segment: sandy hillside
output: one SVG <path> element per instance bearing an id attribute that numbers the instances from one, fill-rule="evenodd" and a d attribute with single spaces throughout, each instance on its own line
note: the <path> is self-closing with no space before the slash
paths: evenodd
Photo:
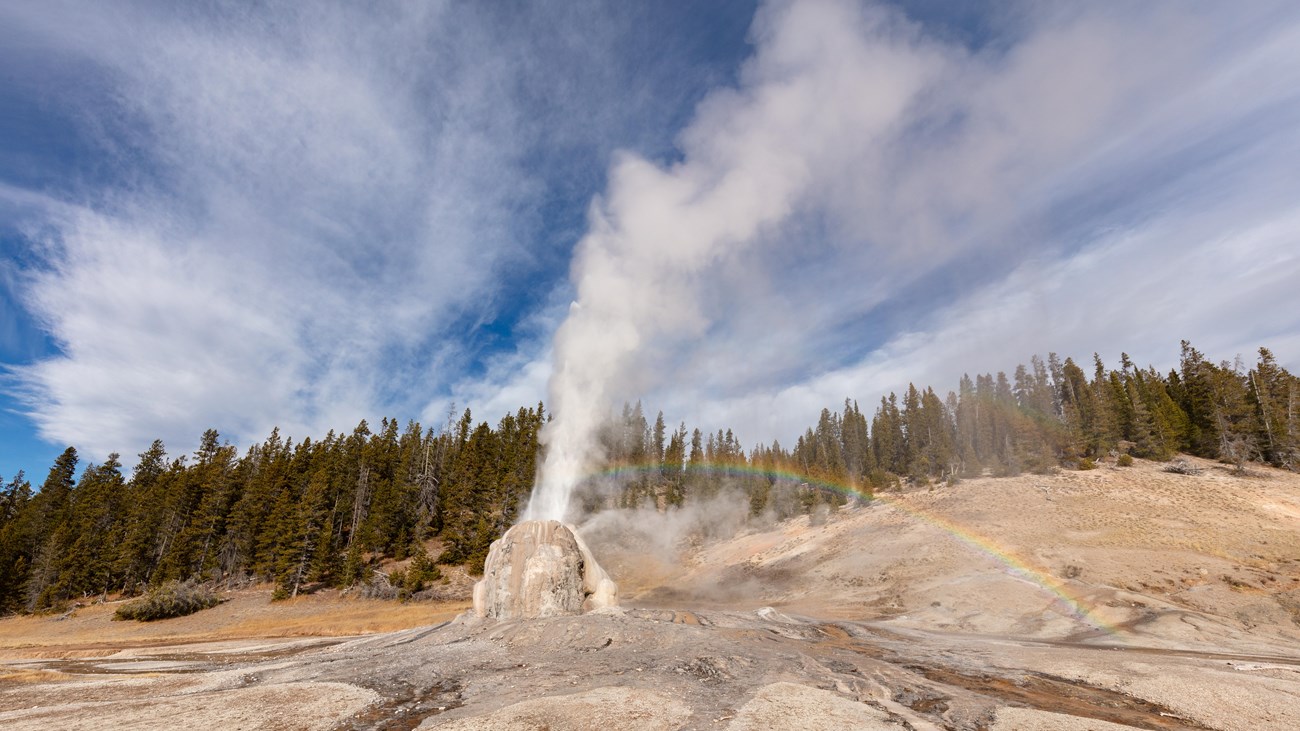
<path id="1" fill-rule="evenodd" d="M 1140 460 L 1134 467 L 993 479 L 895 492 L 811 522 L 807 517 L 714 540 L 694 538 L 669 519 L 639 514 L 584 531 L 593 550 L 624 590 L 623 612 L 520 622 L 444 621 L 464 606 L 370 602 L 322 594 L 270 606 L 264 592 L 244 592 L 212 611 L 149 625 L 110 622 L 111 606 L 86 606 L 67 618 L 0 619 L 0 727 L 21 729 L 146 727 L 547 729 L 662 728 L 717 729 L 1289 729 L 1300 728 L 1300 476 L 1261 468 L 1242 478 L 1203 460 L 1201 475 L 1175 475 Z M 663 539 L 649 551 L 644 536 Z"/>
<path id="2" fill-rule="evenodd" d="M 1055 637 L 1124 631 L 1172 645 L 1216 644 L 1228 637 L 1243 644 L 1300 643 L 1300 475 L 1261 467 L 1240 478 L 1212 461 L 1191 460 L 1204 471 L 1197 476 L 1164 472 L 1161 464 L 1139 461 L 1133 467 L 964 481 L 956 485 L 885 493 L 868 506 L 844 509 L 819 526 L 804 517 L 765 531 L 753 531 L 685 555 L 685 570 L 659 568 L 653 587 L 627 580 L 628 593 L 647 603 L 771 604 L 817 616 L 850 619 L 880 618 L 927 629 Z M 606 549 L 621 558 L 619 545 Z"/>

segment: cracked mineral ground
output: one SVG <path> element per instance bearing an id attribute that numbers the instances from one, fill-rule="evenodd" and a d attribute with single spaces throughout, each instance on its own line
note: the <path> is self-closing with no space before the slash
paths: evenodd
<path id="1" fill-rule="evenodd" d="M 651 514 L 589 522 L 579 530 L 621 590 L 621 610 L 531 620 L 487 621 L 463 615 L 469 602 L 393 605 L 322 594 L 271 605 L 265 591 L 243 591 L 215 609 L 148 625 L 109 621 L 113 605 L 88 605 L 65 617 L 29 617 L 0 620 L 0 725 L 8 729 L 246 728 L 251 729 L 1094 729 L 1300 729 L 1300 476 L 1262 468 L 1240 477 L 1209 461 L 1198 476 L 1165 473 L 1158 464 L 1141 462 L 1131 468 L 964 481 L 956 485 L 904 490 L 815 519 L 744 525 L 723 535 L 665 532 Z"/>

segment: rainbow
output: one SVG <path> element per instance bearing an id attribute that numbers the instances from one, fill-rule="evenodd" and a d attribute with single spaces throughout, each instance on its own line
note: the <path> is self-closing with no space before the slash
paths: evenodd
<path id="1" fill-rule="evenodd" d="M 684 473 L 739 477 L 755 477 L 793 484 L 800 487 L 829 491 L 855 498 L 882 502 L 897 510 L 946 533 L 958 541 L 995 560 L 1009 574 L 1033 585 L 1052 598 L 1054 609 L 1113 638 L 1119 638 L 1121 630 L 1098 616 L 1060 580 L 1031 562 L 976 531 L 923 508 L 910 504 L 901 496 L 864 492 L 850 485 L 818 479 L 791 471 L 742 465 L 725 465 L 687 464 L 682 467 Z M 599 479 L 622 479 L 660 472 L 664 466 L 656 463 L 616 465 L 590 475 L 583 482 Z"/>

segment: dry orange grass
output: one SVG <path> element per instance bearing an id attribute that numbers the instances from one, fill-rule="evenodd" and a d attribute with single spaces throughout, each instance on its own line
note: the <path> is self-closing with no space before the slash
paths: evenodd
<path id="1" fill-rule="evenodd" d="M 95 604 L 76 609 L 69 617 L 27 616 L 0 618 L 0 658 L 41 656 L 84 657 L 102 656 L 123 648 L 251 638 L 348 636 L 397 630 L 438 623 L 455 617 L 469 607 L 468 602 L 410 603 L 343 597 L 333 590 L 271 604 L 269 587 L 222 594 L 223 604 L 188 616 L 146 623 L 113 621 L 112 616 L 119 603 Z"/>
<path id="2" fill-rule="evenodd" d="M 23 668 L 13 669 L 0 669 L 0 684 L 17 683 L 40 683 L 55 682 L 69 679 L 71 676 L 65 673 L 52 670 Z"/>
<path id="3" fill-rule="evenodd" d="M 269 614 L 245 620 L 224 629 L 218 639 L 241 637 L 277 637 L 342 636 L 387 632 L 448 621 L 471 607 L 468 602 L 428 603 L 411 603 L 401 604 L 390 601 L 357 599 L 345 600 L 323 607 L 311 597 L 300 597 L 280 603 L 302 611 L 280 615 Z"/>

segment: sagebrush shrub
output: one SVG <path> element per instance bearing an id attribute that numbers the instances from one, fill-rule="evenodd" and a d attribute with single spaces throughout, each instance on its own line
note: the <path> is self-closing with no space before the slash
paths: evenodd
<path id="1" fill-rule="evenodd" d="M 210 588 L 193 584 L 171 581 L 153 590 L 140 599 L 118 608 L 113 619 L 122 620 L 151 621 L 187 615 L 217 605 L 219 601 L 215 594 Z"/>
<path id="2" fill-rule="evenodd" d="M 1165 472 L 1187 475 L 1201 475 L 1202 469 L 1191 462 L 1183 458 L 1178 458 L 1167 464 L 1164 468 Z"/>

